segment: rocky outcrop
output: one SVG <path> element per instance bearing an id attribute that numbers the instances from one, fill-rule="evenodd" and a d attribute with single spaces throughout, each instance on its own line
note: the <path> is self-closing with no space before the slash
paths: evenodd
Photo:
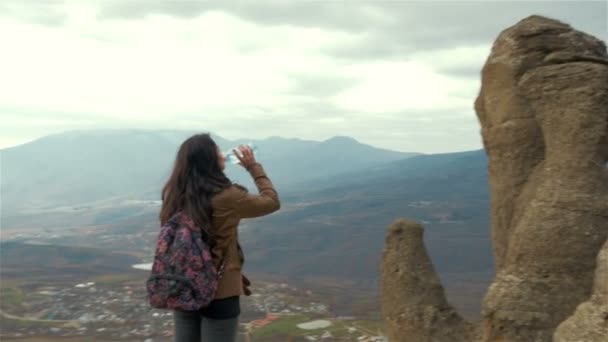
<path id="1" fill-rule="evenodd" d="M 608 57 L 604 43 L 561 22 L 533 15 L 500 34 L 482 71 L 482 88 L 475 104 L 485 148 L 488 155 L 491 197 L 492 234 L 497 275 L 484 300 L 481 324 L 475 337 L 455 339 L 451 341 L 550 341 L 557 326 L 572 314 L 578 305 L 590 297 L 598 252 L 608 236 L 608 171 L 605 166 L 608 159 Z M 397 266 L 403 273 L 430 274 L 432 267 L 395 260 L 389 256 L 399 253 L 390 249 L 411 248 L 424 251 L 423 247 L 410 245 L 395 237 L 393 226 L 389 231 L 383 267 L 383 310 L 393 336 L 402 336 L 397 341 L 432 341 L 430 335 L 434 330 L 469 331 L 464 322 L 459 329 L 439 319 L 429 332 L 418 339 L 407 338 L 414 318 L 424 314 L 421 309 L 432 311 L 445 309 L 443 293 L 415 295 L 420 288 L 411 278 L 389 271 Z M 393 290 L 410 293 L 414 298 L 389 300 Z M 395 323 L 394 312 L 404 312 L 401 325 Z M 420 301 L 435 304 L 413 306 Z M 397 284 L 394 278 L 400 278 L 403 283 Z"/>
<path id="2" fill-rule="evenodd" d="M 604 245 L 597 259 L 597 266 L 592 297 L 587 301 L 579 305 L 574 315 L 569 318 L 559 326 L 554 336 L 554 342 L 577 342 L 581 341 L 590 342 L 602 342 L 608 340 L 608 240 Z"/>
<path id="3" fill-rule="evenodd" d="M 382 271 L 382 288 L 392 290 L 383 292 L 382 301 L 383 314 L 388 327 L 390 341 L 447 342 L 470 340 L 471 328 L 448 303 L 445 297 L 444 290 L 423 244 L 423 227 L 415 222 L 407 220 L 399 220 L 389 228 L 383 260 Z M 436 328 L 441 325 L 441 329 Z"/>
<path id="4" fill-rule="evenodd" d="M 608 157 L 608 58 L 604 43 L 565 24 L 541 17 L 531 17 L 503 32 L 497 40 L 482 72 L 482 88 L 475 105 L 482 128 L 483 141 L 489 160 L 489 179 L 492 198 L 492 229 L 495 251 L 497 276 L 485 297 L 483 311 L 484 322 L 483 331 L 484 340 L 529 341 L 550 341 L 555 328 L 573 312 L 578 304 L 587 299 L 591 292 L 596 255 L 608 235 L 608 172 L 603 166 Z"/>

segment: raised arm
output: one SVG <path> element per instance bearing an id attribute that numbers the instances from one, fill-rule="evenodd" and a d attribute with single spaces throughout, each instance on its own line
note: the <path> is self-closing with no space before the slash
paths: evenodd
<path id="1" fill-rule="evenodd" d="M 249 172 L 253 179 L 258 190 L 259 194 L 255 195 L 250 194 L 245 191 L 241 193 L 235 204 L 235 211 L 240 217 L 245 218 L 257 217 L 267 215 L 280 209 L 280 203 L 277 192 L 274 188 L 272 183 L 266 174 L 261 164 L 256 161 L 252 149 L 248 146 L 241 145 L 238 150 L 242 155 L 234 151 L 236 156 L 239 160 L 241 165 Z"/>
<path id="2" fill-rule="evenodd" d="M 249 166 L 247 169 L 253 178 L 259 193 L 258 195 L 250 194 L 244 191 L 242 193 L 235 203 L 235 210 L 240 217 L 247 218 L 257 217 L 267 215 L 280 209 L 280 203 L 278 195 L 266 173 L 260 163 L 256 163 Z"/>

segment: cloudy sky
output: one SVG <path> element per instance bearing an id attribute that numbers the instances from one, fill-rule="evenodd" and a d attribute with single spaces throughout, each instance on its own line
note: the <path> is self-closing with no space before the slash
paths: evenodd
<path id="1" fill-rule="evenodd" d="M 608 38 L 608 2 L 520 1 L 501 2 L 489 1 L 239 1 L 193 1 L 103 0 L 95 1 L 1 0 L 0 8 L 0 148 L 17 145 L 44 135 L 70 130 L 99 128 L 198 129 L 213 132 L 227 138 L 261 138 L 276 136 L 321 140 L 337 135 L 348 135 L 368 144 L 397 150 L 433 153 L 481 148 L 478 124 L 472 105 L 480 86 L 478 74 L 493 41 L 501 30 L 532 14 L 541 14 L 563 20 L 604 40 Z"/>

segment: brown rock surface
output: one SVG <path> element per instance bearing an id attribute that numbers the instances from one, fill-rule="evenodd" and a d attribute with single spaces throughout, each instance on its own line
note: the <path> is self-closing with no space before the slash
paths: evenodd
<path id="1" fill-rule="evenodd" d="M 572 314 L 578 305 L 590 297 L 598 252 L 608 236 L 608 171 L 605 166 L 608 159 L 608 56 L 603 42 L 560 22 L 537 16 L 532 16 L 503 31 L 496 41 L 482 72 L 482 88 L 475 104 L 481 126 L 484 146 L 488 155 L 492 211 L 492 232 L 497 275 L 484 300 L 482 322 L 477 341 L 550 341 L 557 326 Z M 383 269 L 383 309 L 392 336 L 404 336 L 403 341 L 431 341 L 432 329 L 422 330 L 419 340 L 406 337 L 417 324 L 415 318 L 426 312 L 443 311 L 446 306 L 443 290 L 432 293 L 422 291 L 414 282 L 423 279 L 419 276 L 412 278 L 404 273 L 425 274 L 434 273 L 429 262 L 415 264 L 401 261 L 401 273 L 388 271 L 397 249 L 409 248 L 425 251 L 421 240 L 407 243 L 397 236 L 392 227 L 389 231 Z M 468 332 L 464 325 L 459 329 L 440 321 L 434 328 Z M 408 299 L 399 299 L 388 294 L 393 290 L 408 291 Z M 471 341 L 472 338 L 455 339 L 451 341 Z M 405 314 L 395 315 L 397 306 Z M 399 285 L 392 277 L 407 283 Z"/>
<path id="2" fill-rule="evenodd" d="M 382 304 L 383 312 L 388 328 L 390 341 L 443 342 L 463 341 L 469 339 L 470 328 L 451 306 L 446 302 L 444 290 L 423 244 L 423 228 L 418 223 L 407 220 L 399 220 L 390 226 L 386 242 L 386 249 L 383 256 L 382 276 L 382 288 L 389 290 L 382 293 Z"/>
<path id="3" fill-rule="evenodd" d="M 608 60 L 604 43 L 560 22 L 540 17 L 531 17 L 504 31 L 498 38 L 482 72 L 482 88 L 476 103 L 484 143 L 489 159 L 489 179 L 492 198 L 492 228 L 495 251 L 497 275 L 484 300 L 483 315 L 484 319 L 483 332 L 484 340 L 527 341 L 550 341 L 554 329 L 573 312 L 577 305 L 590 296 L 597 253 L 608 236 L 608 172 L 603 166 L 608 158 Z"/>
<path id="4" fill-rule="evenodd" d="M 575 314 L 562 323 L 558 328 L 554 336 L 554 342 L 577 342 L 581 341 L 590 342 L 603 342 L 608 341 L 608 240 L 600 252 L 597 259 L 597 266 L 592 297 L 587 301 L 578 306 Z"/>

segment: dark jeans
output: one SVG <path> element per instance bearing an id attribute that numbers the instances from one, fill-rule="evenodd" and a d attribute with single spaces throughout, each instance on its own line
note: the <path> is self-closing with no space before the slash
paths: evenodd
<path id="1" fill-rule="evenodd" d="M 232 342 L 236 341 L 238 325 L 238 317 L 226 319 L 212 319 L 204 317 L 198 312 L 192 312 L 174 311 L 175 335 L 175 342 Z"/>

